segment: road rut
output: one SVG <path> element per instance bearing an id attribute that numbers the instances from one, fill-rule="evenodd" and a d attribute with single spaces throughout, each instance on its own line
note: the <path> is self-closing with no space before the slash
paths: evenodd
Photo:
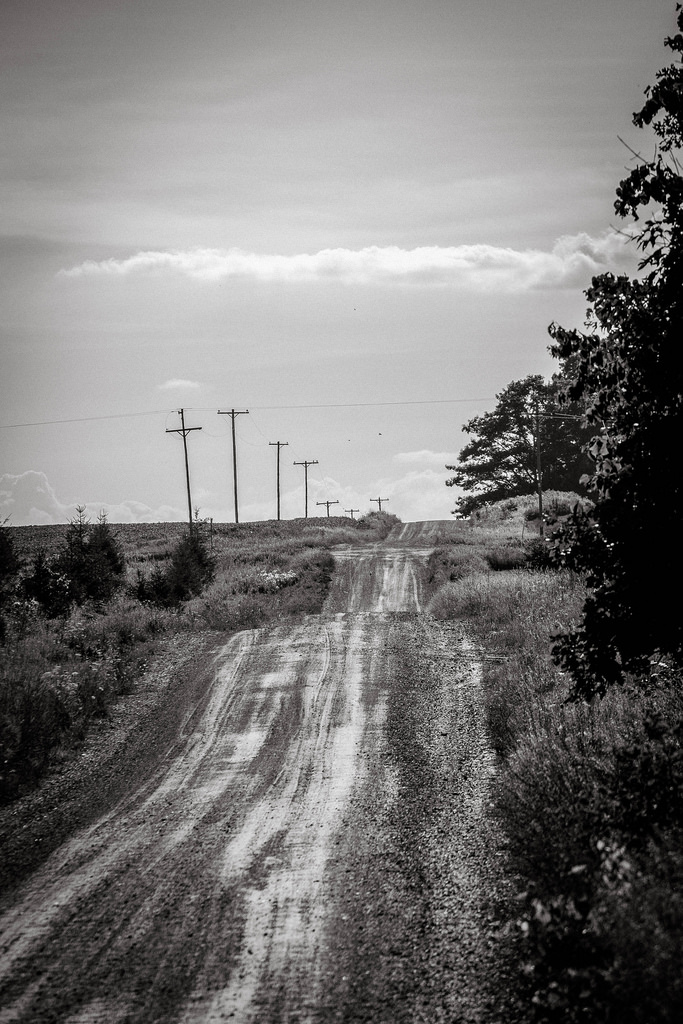
<path id="1" fill-rule="evenodd" d="M 0 922 L 0 1021 L 105 1022 L 275 1022 L 488 1020 L 490 1009 L 490 890 L 496 884 L 493 834 L 482 810 L 493 765 L 478 702 L 478 667 L 465 638 L 422 617 L 421 565 L 434 541 L 434 524 L 408 524 L 381 546 L 336 552 L 337 569 L 324 613 L 300 623 L 241 632 L 216 649 L 205 695 L 191 708 L 160 766 L 103 816 L 71 837 L 21 886 Z"/>

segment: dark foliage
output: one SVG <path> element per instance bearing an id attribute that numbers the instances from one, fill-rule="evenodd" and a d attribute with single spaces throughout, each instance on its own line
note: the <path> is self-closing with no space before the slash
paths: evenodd
<path id="1" fill-rule="evenodd" d="M 197 528 L 179 540 L 172 552 L 170 564 L 164 569 L 157 566 L 147 578 L 140 572 L 133 590 L 134 594 L 140 601 L 153 603 L 163 607 L 173 607 L 201 593 L 204 587 L 215 577 L 215 562 L 210 552 L 209 547 Z"/>
<path id="2" fill-rule="evenodd" d="M 84 507 L 78 506 L 76 515 L 67 530 L 64 547 L 56 557 L 49 559 L 44 551 L 39 551 L 33 560 L 31 574 L 23 579 L 22 588 L 25 597 L 36 600 L 50 618 L 68 614 L 73 604 L 81 605 L 89 599 L 100 605 L 110 600 L 123 581 L 125 573 L 125 562 L 122 550 L 103 513 L 93 526 L 86 517 Z"/>
<path id="3" fill-rule="evenodd" d="M 391 531 L 396 526 L 401 525 L 401 520 L 394 514 L 384 511 L 378 511 L 374 510 L 367 513 L 358 520 L 356 520 L 356 525 L 359 530 L 366 531 L 372 530 L 376 532 L 378 539 L 384 539 Z M 341 520 L 344 526 L 348 526 L 348 520 Z"/>
<path id="4" fill-rule="evenodd" d="M 123 554 L 103 513 L 99 518 L 97 524 L 92 526 L 85 517 L 84 507 L 78 507 L 76 516 L 71 522 L 67 533 L 65 549 L 56 560 L 55 568 L 62 571 L 70 581 L 72 599 L 79 605 L 89 598 L 99 603 L 109 600 L 121 582 L 125 571 Z"/>
<path id="5" fill-rule="evenodd" d="M 459 453 L 457 465 L 445 467 L 455 472 L 446 485 L 460 487 L 468 493 L 457 500 L 454 514 L 466 516 L 486 505 L 505 499 L 536 492 L 539 486 L 537 463 L 537 437 L 540 433 L 541 481 L 543 489 L 581 491 L 580 478 L 591 466 L 582 449 L 591 436 L 580 419 L 581 405 L 559 406 L 558 401 L 564 385 L 564 374 L 556 374 L 548 383 L 538 374 L 510 383 L 498 396 L 495 410 L 469 420 L 462 429 L 473 438 Z"/>
<path id="6" fill-rule="evenodd" d="M 15 579 L 21 564 L 15 552 L 13 541 L 8 529 L 3 524 L 0 528 L 0 643 L 4 641 L 5 631 L 5 625 L 3 615 L 4 607 L 13 595 L 15 584 Z"/>
<path id="7" fill-rule="evenodd" d="M 72 592 L 69 577 L 58 569 L 55 559 L 50 560 L 43 550 L 38 550 L 32 561 L 30 574 L 23 579 L 21 585 L 22 596 L 39 604 L 44 614 L 51 618 L 67 615 L 73 604 Z"/>
<path id="8" fill-rule="evenodd" d="M 671 702 L 663 689 L 643 700 L 642 713 L 613 745 L 574 751 L 570 770 L 563 769 L 547 750 L 543 772 L 528 758 L 500 800 L 500 808 L 508 823 L 513 867 L 532 882 L 523 896 L 518 923 L 525 941 L 527 997 L 537 1022 L 613 1021 L 622 1024 L 661 1024 L 680 1020 L 683 1013 L 683 979 L 679 971 L 683 944 L 683 852 L 683 707 L 661 707 Z M 666 686 L 677 685 L 681 680 L 669 679 Z"/>
<path id="9" fill-rule="evenodd" d="M 558 640 L 555 656 L 573 674 L 576 696 L 588 698 L 623 678 L 625 671 L 645 673 L 652 658 L 663 653 L 679 665 L 683 659 L 683 620 L 669 586 L 681 578 L 683 548 L 676 540 L 683 510 L 679 445 L 683 424 L 683 362 L 679 356 L 683 327 L 683 179 L 675 153 L 683 141 L 683 70 L 680 61 L 658 73 L 658 83 L 647 91 L 647 103 L 633 118 L 637 127 L 652 124 L 660 144 L 652 160 L 638 158 L 635 168 L 618 186 L 615 208 L 620 217 L 646 217 L 635 239 L 643 255 L 640 279 L 605 274 L 595 278 L 586 294 L 591 304 L 587 333 L 550 325 L 554 356 L 571 361 L 574 377 L 567 387 L 568 400 L 587 404 L 586 420 L 595 436 L 589 450 L 594 463 L 587 484 L 595 505 L 591 510 L 578 510 L 561 532 L 559 544 L 564 562 L 586 574 L 590 591 L 580 628 Z M 652 529 L 669 540 L 666 559 L 652 558 Z M 682 33 L 665 41 L 676 54 L 683 52 Z M 683 32 L 683 13 L 678 5 L 677 25 Z"/>

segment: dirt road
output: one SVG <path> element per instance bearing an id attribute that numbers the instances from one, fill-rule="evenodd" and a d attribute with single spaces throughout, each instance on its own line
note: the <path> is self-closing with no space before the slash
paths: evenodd
<path id="1" fill-rule="evenodd" d="M 335 552 L 338 567 L 324 613 L 299 624 L 241 632 L 216 651 L 177 728 L 147 773 L 132 772 L 130 790 L 101 816 L 68 838 L 17 890 L 0 920 L 0 1021 L 89 1023 L 120 1022 L 261 1022 L 487 1022 L 499 1019 L 492 898 L 499 883 L 495 836 L 482 810 L 493 765 L 478 700 L 479 668 L 471 647 L 455 626 L 438 625 L 422 614 L 421 566 L 436 538 L 435 524 L 407 524 L 379 547 Z"/>

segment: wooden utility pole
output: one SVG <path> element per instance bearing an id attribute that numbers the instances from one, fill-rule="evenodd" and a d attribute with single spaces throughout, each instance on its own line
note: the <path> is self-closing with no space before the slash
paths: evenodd
<path id="1" fill-rule="evenodd" d="M 370 499 L 370 501 L 378 503 L 378 511 L 381 512 L 382 510 L 382 502 L 386 502 L 390 499 L 386 498 L 383 498 L 379 497 L 376 499 Z"/>
<path id="2" fill-rule="evenodd" d="M 232 441 L 233 465 L 234 510 L 235 523 L 239 523 L 238 500 L 237 473 L 236 447 L 235 424 L 236 415 L 244 414 L 248 414 L 248 410 L 237 411 L 233 409 L 226 411 L 218 410 L 218 415 L 230 415 L 232 423 Z"/>
<path id="3" fill-rule="evenodd" d="M 339 502 L 337 499 L 332 501 L 326 501 L 316 502 L 317 506 L 325 505 L 327 509 L 327 517 L 330 518 L 330 505 L 334 504 L 338 504 Z"/>
<path id="4" fill-rule="evenodd" d="M 281 447 L 288 446 L 287 442 L 276 441 L 268 444 L 271 446 L 277 446 L 277 520 L 279 521 L 281 517 L 280 510 L 280 451 Z"/>
<path id="5" fill-rule="evenodd" d="M 181 428 L 167 429 L 166 433 L 177 433 L 181 435 L 183 440 L 185 462 L 189 525 L 190 534 L 192 535 L 193 524 L 191 494 L 190 489 L 189 463 L 188 459 L 187 442 L 186 438 L 189 433 L 195 430 L 201 430 L 201 427 L 194 427 L 186 428 L 184 420 L 184 410 L 182 407 L 179 411 L 181 419 Z"/>
<path id="6" fill-rule="evenodd" d="M 303 460 L 305 461 L 294 462 L 293 465 L 300 465 L 304 466 L 305 486 L 305 517 L 308 518 L 308 466 L 318 464 L 318 460 L 313 460 L 309 461 Z"/>
<path id="7" fill-rule="evenodd" d="M 345 512 L 350 513 L 352 519 L 354 519 L 355 518 L 354 513 L 360 511 L 360 509 L 356 509 L 350 508 L 352 509 L 344 509 Z"/>
<path id="8" fill-rule="evenodd" d="M 542 478 L 541 443 L 539 403 L 537 398 L 535 404 L 535 418 L 536 468 L 538 496 L 539 522 L 539 536 L 542 538 L 544 534 L 543 509 Z"/>

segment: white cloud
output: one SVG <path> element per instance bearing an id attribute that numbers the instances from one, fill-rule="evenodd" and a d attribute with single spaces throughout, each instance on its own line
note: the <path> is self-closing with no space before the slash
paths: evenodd
<path id="1" fill-rule="evenodd" d="M 425 467 L 438 467 L 443 468 L 445 465 L 454 463 L 457 459 L 457 454 L 449 452 L 434 452 L 430 450 L 424 449 L 422 450 L 402 453 L 398 453 L 393 456 L 393 461 L 405 464 L 414 464 Z"/>
<path id="2" fill-rule="evenodd" d="M 237 249 L 196 249 L 184 251 L 145 251 L 121 260 L 88 261 L 59 273 L 67 277 L 123 277 L 135 274 L 160 274 L 172 272 L 207 282 L 249 278 L 261 281 L 298 282 L 329 281 L 359 284 L 395 284 L 454 286 L 484 292 L 518 292 L 538 289 L 584 287 L 592 275 L 634 263 L 634 248 L 623 233 L 610 230 L 598 238 L 583 234 L 560 237 L 550 251 L 534 249 L 520 250 L 489 245 L 423 246 L 408 250 L 395 246 L 371 246 L 358 250 L 339 248 L 292 255 L 252 253 Z"/>
<path id="3" fill-rule="evenodd" d="M 381 477 L 361 492 L 351 487 L 342 485 L 332 477 L 327 476 L 322 479 L 310 478 L 309 483 L 309 517 L 326 516 L 326 507 L 317 505 L 317 501 L 339 500 L 339 504 L 330 507 L 330 516 L 346 515 L 346 509 L 357 509 L 356 518 L 379 508 L 370 498 L 379 497 L 388 499 L 384 510 L 395 514 L 405 522 L 430 520 L 449 519 L 457 494 L 444 484 L 449 474 L 441 461 L 442 453 L 430 453 L 434 458 L 434 468 L 411 469 L 401 475 Z M 301 517 L 304 513 L 304 491 L 301 485 L 282 494 L 282 513 L 285 518 Z M 274 510 L 271 502 L 269 506 L 245 505 L 241 519 L 273 518 Z"/>
<path id="4" fill-rule="evenodd" d="M 398 478 L 386 478 L 378 482 L 378 494 L 389 499 L 385 509 L 399 516 L 404 522 L 449 519 L 457 496 L 445 483 L 448 475 L 445 468 L 439 471 L 429 468 L 421 470 L 413 470 Z"/>
<path id="5" fill-rule="evenodd" d="M 67 522 L 69 517 L 68 508 L 59 501 L 44 472 L 28 471 L 18 475 L 5 474 L 0 477 L 0 520 L 9 519 L 9 525 L 45 525 Z"/>
<path id="6" fill-rule="evenodd" d="M 395 461 L 410 463 L 413 455 L 426 456 L 420 460 L 422 468 L 409 470 L 402 475 L 379 478 L 362 493 L 328 476 L 309 479 L 309 517 L 313 518 L 326 515 L 326 507 L 317 505 L 317 501 L 338 500 L 339 504 L 330 506 L 330 515 L 346 515 L 346 509 L 358 509 L 357 517 L 378 508 L 370 501 L 370 496 L 388 498 L 385 510 L 395 513 L 405 522 L 449 518 L 457 495 L 454 490 L 445 486 L 447 475 L 442 459 L 453 457 L 445 453 L 426 452 L 404 453 L 410 458 L 395 455 Z M 28 471 L 18 475 L 7 474 L 0 476 L 0 522 L 9 516 L 9 526 L 65 524 L 75 516 L 75 505 L 61 501 L 43 472 Z M 183 522 L 186 518 L 186 509 L 165 505 L 155 508 L 136 500 L 126 500 L 119 503 L 84 501 L 87 517 L 93 522 L 103 510 L 111 523 Z M 304 489 L 303 484 L 282 493 L 282 518 L 302 517 L 304 513 Z M 275 502 L 245 503 L 240 510 L 240 520 L 244 522 L 275 518 Z M 232 506 L 228 509 L 210 505 L 200 508 L 201 517 L 213 517 L 216 522 L 232 521 Z"/>
<path id="7" fill-rule="evenodd" d="M 158 386 L 158 390 L 174 390 L 191 389 L 198 390 L 202 385 L 198 382 L 185 379 L 174 378 L 166 381 Z"/>
<path id="8" fill-rule="evenodd" d="M 19 475 L 5 474 L 0 477 L 0 521 L 9 517 L 10 526 L 65 524 L 75 515 L 75 506 L 60 501 L 44 473 L 36 471 L 27 471 Z M 111 523 L 156 522 L 172 522 L 185 520 L 185 514 L 182 510 L 165 505 L 155 509 L 143 503 L 132 500 L 127 500 L 120 503 L 94 502 L 84 503 L 87 515 L 93 522 L 103 510 Z"/>

